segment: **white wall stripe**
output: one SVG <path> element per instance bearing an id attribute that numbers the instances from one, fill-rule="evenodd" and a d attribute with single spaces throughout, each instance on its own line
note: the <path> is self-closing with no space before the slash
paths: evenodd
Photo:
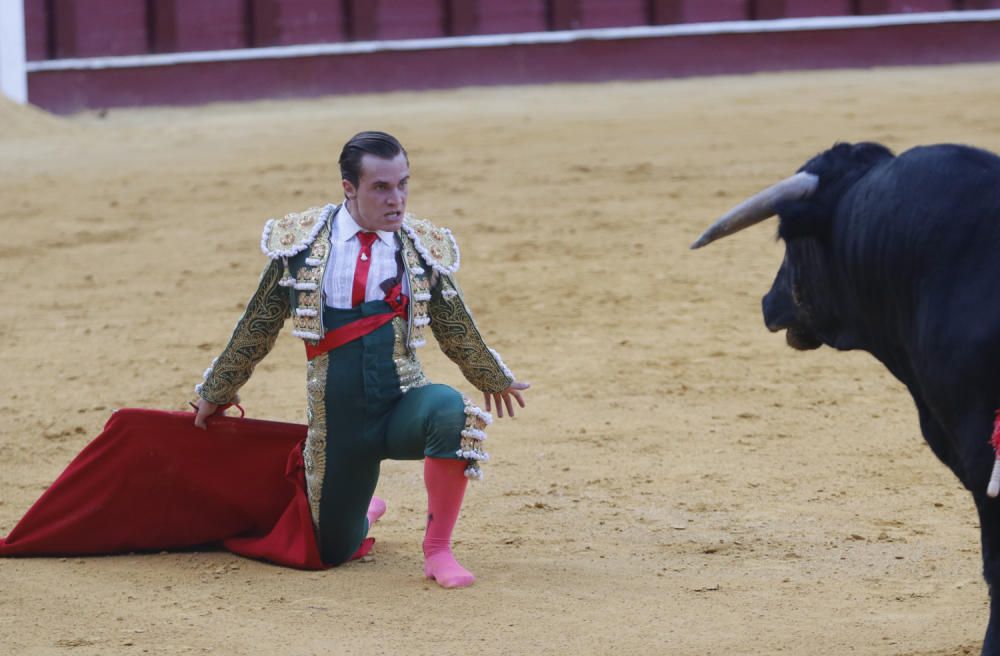
<path id="1" fill-rule="evenodd" d="M 0 0 L 0 93 L 20 104 L 27 102 L 27 81 L 25 55 L 25 30 L 23 1 Z"/>
<path id="2" fill-rule="evenodd" d="M 823 17 L 749 21 L 736 21 L 614 28 L 397 40 L 318 44 L 212 51 L 37 61 L 27 62 L 28 73 L 50 71 L 148 67 L 210 62 L 292 58 L 358 54 L 393 51 L 408 51 L 497 47 L 517 45 L 556 44 L 590 40 L 620 40 L 753 33 L 768 33 L 821 30 L 840 30 L 935 24 L 999 22 L 1000 10 L 976 10 L 969 11 L 933 12 L 884 15 Z"/>

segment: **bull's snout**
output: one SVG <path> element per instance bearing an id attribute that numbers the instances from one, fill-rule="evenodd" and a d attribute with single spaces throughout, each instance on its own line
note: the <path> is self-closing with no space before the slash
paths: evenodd
<path id="1" fill-rule="evenodd" d="M 768 330 L 773 333 L 787 328 L 795 323 L 796 315 L 796 307 L 790 295 L 782 290 L 773 290 L 762 298 L 761 304 L 764 323 Z"/>
<path id="2" fill-rule="evenodd" d="M 812 350 L 817 348 L 823 343 L 800 322 L 799 311 L 791 295 L 784 286 L 776 286 L 766 295 L 762 299 L 762 311 L 765 325 L 770 332 L 775 333 L 784 330 L 787 345 L 797 350 Z"/>

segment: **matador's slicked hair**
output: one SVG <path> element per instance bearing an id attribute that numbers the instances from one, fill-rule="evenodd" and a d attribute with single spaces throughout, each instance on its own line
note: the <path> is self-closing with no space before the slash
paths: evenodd
<path id="1" fill-rule="evenodd" d="M 408 155 L 399 141 L 394 137 L 384 132 L 376 131 L 363 131 L 353 136 L 344 146 L 340 155 L 339 162 L 342 179 L 346 180 L 356 187 L 358 186 L 361 170 L 361 162 L 364 154 L 370 154 L 383 159 L 393 159 L 402 152 L 408 163 Z"/>

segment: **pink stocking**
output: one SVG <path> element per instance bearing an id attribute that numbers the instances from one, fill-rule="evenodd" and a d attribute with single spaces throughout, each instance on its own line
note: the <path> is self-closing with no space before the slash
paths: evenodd
<path id="1" fill-rule="evenodd" d="M 378 497 L 373 496 L 371 500 L 366 514 L 369 524 L 369 530 L 386 511 L 387 507 L 385 501 Z M 359 548 L 350 558 L 351 561 L 362 558 L 370 552 L 376 539 L 370 537 L 366 537 Z"/>
<path id="2" fill-rule="evenodd" d="M 442 587 L 449 588 L 468 587 L 476 578 L 456 561 L 451 551 L 451 536 L 459 514 L 467 483 L 465 474 L 466 462 L 462 460 L 431 458 L 425 458 L 424 475 L 428 498 L 428 520 L 423 546 L 425 558 L 425 575 L 437 581 Z"/>
<path id="3" fill-rule="evenodd" d="M 374 495 L 371 500 L 366 514 L 369 524 L 369 529 L 383 516 L 386 511 L 387 506 L 385 501 Z"/>

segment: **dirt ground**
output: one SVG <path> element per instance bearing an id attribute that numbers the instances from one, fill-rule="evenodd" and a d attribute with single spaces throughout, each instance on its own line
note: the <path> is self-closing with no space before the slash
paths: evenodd
<path id="1" fill-rule="evenodd" d="M 422 579 L 420 553 L 424 497 L 419 464 L 386 463 L 379 489 L 390 510 L 376 528 L 374 558 L 322 573 L 288 570 L 221 552 L 0 560 L 0 645 L 4 654 L 128 655 L 139 654 L 768 654 L 958 655 L 976 653 L 987 618 L 987 593 L 980 574 L 977 522 L 970 498 L 923 444 L 912 403 L 900 384 L 865 353 L 794 352 L 763 327 L 758 304 L 782 258 L 770 224 L 692 253 L 687 245 L 715 218 L 746 195 L 785 176 L 837 140 L 879 140 L 899 150 L 918 144 L 956 140 L 1000 151 L 1000 65 L 983 65 L 441 92 L 121 111 L 59 119 L 7 105 L 0 108 L 0 275 L 4 297 L 0 313 L 0 534 L 5 534 L 117 407 L 184 408 L 202 371 L 223 345 L 265 262 L 258 245 L 266 218 L 339 198 L 336 159 L 341 143 L 358 129 L 388 129 L 409 147 L 413 175 L 410 210 L 452 228 L 463 248 L 461 283 L 489 340 L 519 377 L 533 382 L 526 410 L 491 427 L 486 481 L 472 486 L 457 532 L 456 554 L 480 578 L 471 590 L 445 591 Z M 242 393 L 250 416 L 303 422 L 305 402 L 302 344 L 286 332 Z M 422 354 L 431 378 L 474 392 L 431 342 Z"/>

